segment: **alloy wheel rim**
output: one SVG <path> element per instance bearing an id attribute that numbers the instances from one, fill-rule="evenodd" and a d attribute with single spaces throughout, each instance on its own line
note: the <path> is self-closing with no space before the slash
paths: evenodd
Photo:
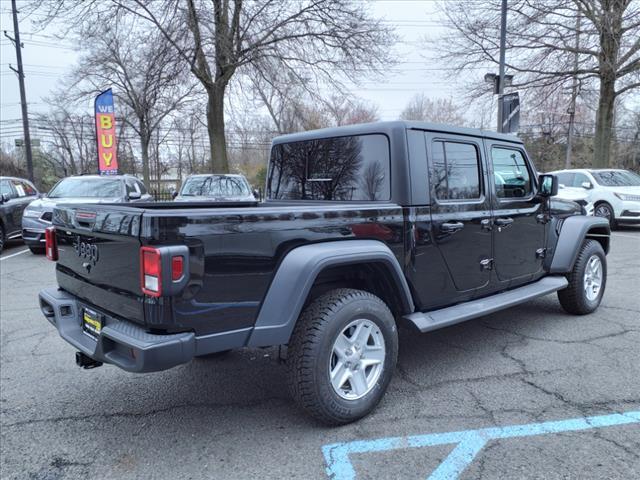
<path id="1" fill-rule="evenodd" d="M 345 328 L 341 330 L 334 342 L 329 362 L 329 379 L 334 390 L 342 399 L 355 400 L 363 397 L 373 390 L 383 371 L 386 352 L 384 337 L 379 327 L 369 319 L 356 319 L 348 324 Z"/>
<path id="2" fill-rule="evenodd" d="M 595 216 L 603 217 L 609 219 L 611 218 L 611 213 L 610 209 L 606 206 L 605 205 L 601 205 L 599 206 L 598 206 L 595 212 Z"/>
<path id="3" fill-rule="evenodd" d="M 584 275 L 583 284 L 585 293 L 588 300 L 591 301 L 595 300 L 598 296 L 602 287 L 603 271 L 602 263 L 600 259 L 597 255 L 593 255 L 589 259 L 586 266 Z"/>

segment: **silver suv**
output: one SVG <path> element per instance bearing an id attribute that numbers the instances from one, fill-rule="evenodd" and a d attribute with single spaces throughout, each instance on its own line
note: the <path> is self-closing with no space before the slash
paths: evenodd
<path id="1" fill-rule="evenodd" d="M 148 193 L 143 183 L 135 177 L 128 175 L 84 175 L 64 178 L 55 185 L 46 196 L 34 201 L 27 206 L 22 217 L 22 236 L 25 243 L 33 253 L 44 253 L 44 231 L 51 223 L 54 207 L 59 204 L 82 204 L 134 202 L 145 201 L 152 201 L 153 197 Z"/>

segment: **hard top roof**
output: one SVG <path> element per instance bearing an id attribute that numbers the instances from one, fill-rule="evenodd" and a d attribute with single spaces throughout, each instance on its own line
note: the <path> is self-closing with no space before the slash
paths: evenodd
<path id="1" fill-rule="evenodd" d="M 485 130 L 425 122 L 397 120 L 334 127 L 282 135 L 273 139 L 273 145 L 308 140 L 343 136 L 360 135 L 378 133 L 386 134 L 391 137 L 391 133 L 400 130 L 413 129 L 468 136 L 489 138 L 508 142 L 521 144 L 523 141 L 516 136 L 511 134 L 503 134 Z"/>

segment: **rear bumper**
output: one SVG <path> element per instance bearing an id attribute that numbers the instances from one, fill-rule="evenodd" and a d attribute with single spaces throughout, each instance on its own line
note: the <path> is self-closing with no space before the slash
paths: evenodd
<path id="1" fill-rule="evenodd" d="M 218 333 L 196 336 L 192 331 L 174 334 L 151 334 L 137 324 L 111 316 L 103 312 L 104 322 L 100 335 L 96 338 L 84 332 L 81 325 L 82 309 L 86 306 L 73 295 L 56 288 L 48 288 L 39 292 L 39 302 L 42 313 L 51 324 L 55 326 L 62 338 L 84 354 L 100 362 L 112 364 L 130 372 L 151 372 L 165 370 L 190 361 L 196 356 L 242 347 L 246 345 L 253 327 Z M 85 305 L 93 310 L 93 306 Z"/>
<path id="2" fill-rule="evenodd" d="M 39 301 L 42 313 L 57 329 L 61 337 L 81 352 L 97 361 L 113 364 L 129 372 L 150 372 L 168 369 L 191 360 L 196 353 L 195 334 L 190 332 L 162 335 L 148 333 L 142 328 L 130 322 L 120 320 L 105 315 L 105 323 L 99 336 L 95 338 L 84 332 L 81 326 L 82 304 L 73 296 L 54 287 L 39 292 Z"/>

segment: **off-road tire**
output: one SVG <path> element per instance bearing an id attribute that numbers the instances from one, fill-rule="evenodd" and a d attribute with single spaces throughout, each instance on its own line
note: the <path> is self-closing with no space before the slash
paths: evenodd
<path id="1" fill-rule="evenodd" d="M 586 239 L 583 243 L 572 270 L 566 277 L 569 283 L 568 287 L 557 292 L 558 298 L 562 307 L 566 312 L 578 315 L 582 315 L 591 313 L 597 309 L 602 299 L 606 286 L 607 272 L 606 255 L 600 243 L 594 240 Z M 584 286 L 584 280 L 585 270 L 589 260 L 595 255 L 599 257 L 602 265 L 602 280 L 600 290 L 596 298 L 590 301 L 586 294 Z"/>
<path id="2" fill-rule="evenodd" d="M 387 306 L 380 298 L 366 291 L 342 288 L 330 291 L 313 301 L 302 313 L 294 329 L 288 348 L 287 364 L 290 393 L 298 405 L 310 415 L 324 424 L 337 425 L 350 423 L 370 413 L 378 404 L 387 389 L 397 362 L 398 342 L 397 327 L 393 315 Z M 384 339 L 385 353 L 382 370 L 375 386 L 362 397 L 357 399 L 346 399 L 339 396 L 334 389 L 330 381 L 330 360 L 335 340 L 349 324 L 356 319 L 367 319 L 374 323 L 380 330 Z"/>

